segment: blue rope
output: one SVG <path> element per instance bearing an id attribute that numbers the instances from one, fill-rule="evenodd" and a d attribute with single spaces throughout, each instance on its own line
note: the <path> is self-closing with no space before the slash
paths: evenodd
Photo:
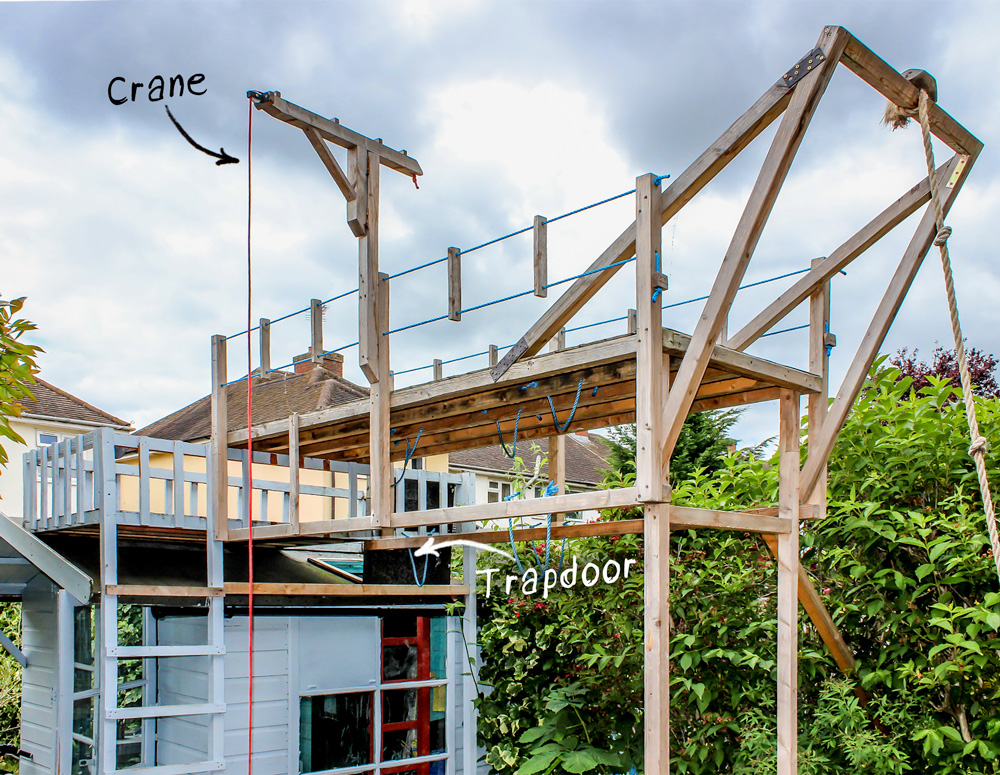
<path id="1" fill-rule="evenodd" d="M 810 271 L 811 269 L 807 268 L 787 273 L 777 276 L 757 281 L 739 286 L 738 290 L 746 289 L 775 281 Z M 664 305 L 662 309 L 668 309 L 699 301 L 707 300 L 709 296 L 698 297 L 679 302 L 673 303 L 669 305 Z"/>
<path id="2" fill-rule="evenodd" d="M 389 275 L 388 279 L 391 280 L 422 269 L 444 262 L 448 260 L 448 256 L 403 270 L 395 274 Z"/>
<path id="3" fill-rule="evenodd" d="M 512 448 L 509 452 L 503 440 L 502 432 L 499 421 L 496 421 L 496 425 L 499 436 L 501 447 L 503 451 L 508 458 L 513 459 L 516 455 L 517 435 L 520 417 L 522 412 L 522 408 L 519 408 L 516 416 Z"/>
<path id="4" fill-rule="evenodd" d="M 418 444 L 424 428 L 421 426 L 411 448 L 409 441 L 406 439 L 407 451 L 405 456 L 401 473 L 392 486 L 393 488 L 397 487 L 404 477 L 406 472 L 406 468 Z"/>
<path id="5" fill-rule="evenodd" d="M 616 200 L 635 193 L 636 189 L 630 190 L 589 205 L 585 206 L 569 212 L 546 220 L 548 224 L 562 219 Z"/>
<path id="6" fill-rule="evenodd" d="M 570 327 L 563 329 L 567 333 L 577 331 L 602 325 L 613 322 L 618 322 L 627 319 L 628 315 L 595 322 L 574 327 Z"/>
<path id="7" fill-rule="evenodd" d="M 654 251 L 655 266 L 655 270 L 657 273 L 661 272 L 661 260 L 660 256 L 659 251 Z M 661 288 L 655 288 L 652 294 L 651 301 L 656 302 L 661 294 Z"/>
<path id="8" fill-rule="evenodd" d="M 557 494 L 559 490 L 558 486 L 554 482 L 550 480 L 546 487 L 542 497 L 549 497 L 553 496 Z"/>
<path id="9" fill-rule="evenodd" d="M 793 327 L 765 333 L 761 335 L 761 338 L 789 332 L 803 329 L 809 327 L 809 324 L 804 324 L 802 325 Z"/>
<path id="10" fill-rule="evenodd" d="M 562 541 L 560 553 L 560 558 L 559 565 L 557 573 L 561 573 L 565 554 L 565 548 L 567 539 L 563 537 Z"/>
<path id="11" fill-rule="evenodd" d="M 513 517 L 508 517 L 508 526 L 509 540 L 513 556 L 517 566 L 522 575 L 525 571 L 518 554 L 514 540 L 513 525 Z"/>
<path id="12" fill-rule="evenodd" d="M 425 555 L 425 564 L 422 578 L 418 578 L 414 553 L 412 547 L 409 551 L 409 555 L 411 562 L 411 566 L 415 582 L 418 587 L 424 586 L 426 580 L 429 564 L 430 554 Z"/>
<path id="13" fill-rule="evenodd" d="M 538 385 L 537 381 L 534 380 L 518 388 L 519 391 L 523 391 L 528 389 L 537 387 Z"/>
<path id="14" fill-rule="evenodd" d="M 627 259 L 610 264 L 604 267 L 600 267 L 586 271 L 577 275 L 549 283 L 543 287 L 550 288 L 584 277 L 613 268 L 625 265 L 635 260 L 635 255 Z M 526 292 L 533 293 L 533 290 Z"/>
<path id="15" fill-rule="evenodd" d="M 553 423 L 556 430 L 561 433 L 565 432 L 568 428 L 574 417 L 577 409 L 584 381 L 580 378 L 573 406 L 570 414 L 564 424 L 560 425 L 553 402 L 550 396 L 546 396 L 553 418 Z"/>
<path id="16" fill-rule="evenodd" d="M 654 185 L 660 185 L 662 181 L 671 177 L 669 174 L 667 174 L 654 177 Z"/>
<path id="17" fill-rule="evenodd" d="M 543 567 L 542 563 L 538 558 L 538 554 L 533 540 L 529 542 L 533 556 L 540 570 L 544 571 L 548 569 L 550 560 L 551 540 L 551 534 L 552 516 L 550 513 L 547 518 L 546 535 L 546 541 L 545 562 Z"/>

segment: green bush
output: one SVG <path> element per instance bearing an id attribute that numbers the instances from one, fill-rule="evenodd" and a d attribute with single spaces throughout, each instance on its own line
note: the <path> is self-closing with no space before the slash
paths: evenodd
<path id="1" fill-rule="evenodd" d="M 934 380 L 917 395 L 907 396 L 909 381 L 892 368 L 876 371 L 849 417 L 830 463 L 830 500 L 827 520 L 803 525 L 800 556 L 859 663 L 855 676 L 841 676 L 804 612 L 800 614 L 800 772 L 805 773 L 1000 773 L 1000 596 L 968 444 L 963 407 L 946 381 Z M 489 762 L 498 773 L 622 773 L 642 768 L 642 565 L 625 583 L 555 591 L 548 598 L 496 595 L 481 601 L 482 682 L 491 687 L 480 701 L 480 734 Z M 671 740 L 673 771 L 683 773 L 774 773 L 775 753 L 776 566 L 763 541 L 751 534 L 702 530 L 671 534 Z M 714 475 L 699 473 L 674 488 L 675 503 L 726 510 L 775 504 L 778 492 L 775 462 L 731 455 Z M 578 539 L 568 545 L 564 562 L 643 557 L 641 536 L 616 539 Z M 1000 400 L 988 399 L 978 402 L 981 431 L 992 440 L 1000 429 Z M 995 481 L 1000 481 L 996 452 L 987 459 Z M 634 513 L 607 513 L 609 519 L 636 517 Z"/>

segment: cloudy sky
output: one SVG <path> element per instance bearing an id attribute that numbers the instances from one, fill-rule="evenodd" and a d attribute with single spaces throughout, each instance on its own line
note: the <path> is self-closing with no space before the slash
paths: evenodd
<path id="1" fill-rule="evenodd" d="M 969 344 L 998 353 L 999 306 L 997 140 L 1000 113 L 993 58 L 1000 8 L 987 2 L 586 2 L 431 0 L 344 2 L 0 2 L 0 295 L 29 297 L 24 313 L 38 324 L 42 377 L 141 427 L 209 392 L 209 336 L 240 331 L 246 321 L 247 89 L 268 90 L 408 152 L 424 167 L 419 190 L 403 175 L 383 170 L 381 262 L 390 274 L 526 226 L 535 214 L 556 215 L 633 188 L 637 174 L 678 174 L 815 43 L 824 24 L 842 24 L 899 70 L 922 67 L 938 78 L 941 104 L 987 145 L 950 218 L 959 297 Z M 824 98 L 745 279 L 752 281 L 803 268 L 811 258 L 826 254 L 925 175 L 918 130 L 890 132 L 878 125 L 884 100 L 843 67 Z M 277 317 L 356 287 L 357 249 L 344 220 L 343 200 L 300 131 L 256 111 L 253 117 L 253 317 Z M 707 293 L 773 133 L 772 128 L 663 230 L 670 304 Z M 398 371 L 516 341 L 548 302 L 530 297 L 393 336 L 393 368 Z M 834 281 L 834 379 L 841 377 L 913 226 L 912 218 Z M 634 200 L 627 197 L 550 226 L 550 279 L 577 274 L 633 219 Z M 916 346 L 924 356 L 951 339 L 939 264 L 931 255 L 900 312 L 884 350 Z M 470 254 L 463 265 L 466 307 L 531 286 L 530 234 Z M 392 326 L 404 325 L 446 312 L 445 271 L 441 265 L 393 281 Z M 111 78 L 140 82 L 201 73 L 206 93 L 150 102 L 144 89 L 123 106 L 107 99 Z M 634 304 L 634 273 L 627 267 L 574 321 L 576 325 L 618 317 Z M 324 334 L 327 348 L 356 341 L 356 297 L 347 297 L 326 310 Z M 285 363 L 308 346 L 308 321 L 301 314 L 274 327 L 272 364 Z M 805 365 L 805 331 L 764 338 L 751 351 L 794 365 Z M 196 141 L 240 158 L 240 164 L 219 167 L 184 141 L 165 115 L 165 103 Z M 736 328 L 791 280 L 741 293 L 731 328 Z M 746 444 L 771 434 L 775 411 L 749 413 L 739 428 Z M 690 332 L 700 308 L 695 303 L 665 312 L 665 325 Z M 624 332 L 624 322 L 569 334 L 571 344 Z M 246 374 L 245 339 L 231 341 L 230 375 Z M 361 381 L 355 349 L 347 351 L 348 376 Z M 450 373 L 485 366 L 481 358 L 454 364 Z M 425 370 L 398 378 L 397 386 L 430 378 Z M 804 308 L 779 327 L 805 322 Z"/>

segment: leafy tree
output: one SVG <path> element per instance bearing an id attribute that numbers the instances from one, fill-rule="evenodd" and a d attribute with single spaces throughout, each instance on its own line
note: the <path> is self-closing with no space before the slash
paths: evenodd
<path id="1" fill-rule="evenodd" d="M 678 482 L 686 480 L 698 469 L 711 473 L 722 467 L 722 458 L 735 442 L 727 435 L 738 420 L 742 410 L 737 409 L 703 411 L 689 416 L 683 426 L 670 462 L 671 481 Z M 610 467 L 607 474 L 611 481 L 625 478 L 628 473 L 635 474 L 636 444 L 636 429 L 634 424 L 612 427 L 606 440 L 610 450 L 608 460 Z"/>
<path id="2" fill-rule="evenodd" d="M 35 376 L 38 370 L 34 358 L 42 350 L 38 346 L 30 345 L 21 341 L 23 334 L 36 329 L 35 325 L 29 321 L 15 317 L 23 306 L 25 300 L 23 296 L 10 302 L 0 302 L 0 440 L 4 438 L 23 444 L 23 440 L 10 425 L 9 418 L 21 415 L 23 399 L 34 399 L 29 386 L 36 381 Z M 8 462 L 7 454 L 0 442 L 0 466 L 5 466 Z"/>
<path id="3" fill-rule="evenodd" d="M 908 378 L 912 380 L 908 393 L 919 392 L 930 384 L 930 376 L 946 379 L 955 388 L 961 389 L 960 375 L 956 351 L 937 346 L 933 352 L 933 357 L 930 364 L 917 360 L 918 350 L 914 349 L 911 354 L 907 348 L 901 348 L 889 361 L 899 372 L 899 379 Z M 966 354 L 974 395 L 981 397 L 1000 397 L 1000 388 L 995 378 L 995 370 L 999 360 L 991 354 L 986 354 L 975 348 L 971 348 Z"/>
<path id="4" fill-rule="evenodd" d="M 800 612 L 800 772 L 807 775 L 848 772 L 1000 774 L 1000 600 L 961 409 L 949 382 L 932 376 L 918 394 L 897 368 L 875 370 L 846 424 L 830 463 L 829 516 L 802 529 L 802 559 L 859 662 L 855 675 L 841 676 L 806 616 Z M 498 773 L 622 773 L 642 768 L 642 563 L 628 581 L 553 591 L 546 600 L 514 593 L 482 600 L 482 679 L 492 690 L 480 700 L 481 736 L 489 762 Z M 776 566 L 762 539 L 750 534 L 706 530 L 675 532 L 671 539 L 671 730 L 675 772 L 773 774 L 775 751 Z M 733 509 L 775 504 L 778 466 L 751 456 L 728 456 L 715 474 L 697 473 L 674 487 L 674 502 L 703 507 Z M 580 540 L 552 556 L 564 566 L 643 556 L 641 536 Z M 1000 432 L 1000 399 L 980 401 L 980 428 L 992 439 Z M 1000 480 L 999 452 L 987 456 L 990 471 Z M 606 514 L 611 519 L 637 516 L 626 511 Z"/>

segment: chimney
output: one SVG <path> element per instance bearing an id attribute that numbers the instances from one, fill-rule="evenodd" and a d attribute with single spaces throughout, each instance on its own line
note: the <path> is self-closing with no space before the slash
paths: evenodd
<path id="1" fill-rule="evenodd" d="M 343 370 L 344 356 L 339 353 L 329 353 L 320 358 L 318 364 L 331 375 L 339 378 L 343 378 Z M 307 373 L 313 370 L 316 364 L 312 361 L 311 348 L 305 353 L 295 356 L 294 361 L 294 373 L 297 374 Z"/>

